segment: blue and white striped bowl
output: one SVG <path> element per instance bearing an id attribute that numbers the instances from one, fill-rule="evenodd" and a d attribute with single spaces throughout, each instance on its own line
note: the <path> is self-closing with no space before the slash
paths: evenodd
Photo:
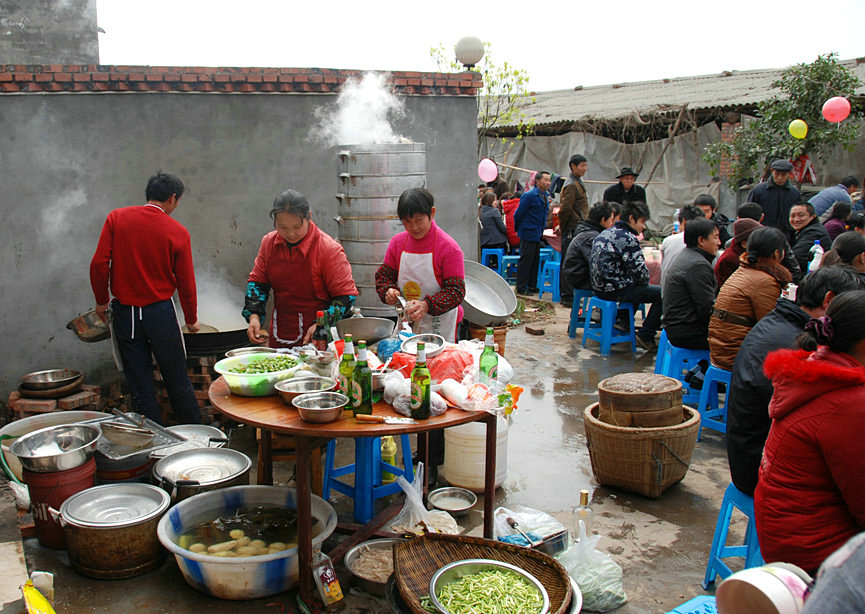
<path id="1" fill-rule="evenodd" d="M 192 526 L 233 512 L 240 506 L 281 506 L 293 510 L 297 509 L 295 489 L 269 486 L 237 486 L 203 493 L 184 500 L 170 509 L 159 522 L 157 534 L 164 547 L 173 553 L 185 580 L 195 589 L 218 598 L 239 600 L 259 598 L 290 590 L 298 580 L 298 551 L 296 547 L 272 554 L 248 557 L 225 558 L 191 552 L 178 546 L 176 541 Z M 311 540 L 314 548 L 330 536 L 337 525 L 337 514 L 333 507 L 320 497 L 312 495 L 311 508 L 312 516 L 324 524 L 324 530 Z"/>

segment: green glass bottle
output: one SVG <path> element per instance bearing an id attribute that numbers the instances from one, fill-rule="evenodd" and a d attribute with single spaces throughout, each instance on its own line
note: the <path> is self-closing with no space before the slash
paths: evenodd
<path id="1" fill-rule="evenodd" d="M 424 342 L 417 342 L 417 357 L 415 366 L 412 371 L 411 376 L 411 416 L 413 419 L 420 420 L 428 419 L 431 414 L 430 393 L 431 389 L 430 382 L 430 372 L 426 365 L 425 346 Z"/>
<path id="2" fill-rule="evenodd" d="M 342 392 L 351 398 L 352 382 L 352 375 L 356 365 L 355 353 L 351 334 L 346 334 L 344 340 L 344 348 L 339 368 L 339 387 Z"/>
<path id="3" fill-rule="evenodd" d="M 352 374 L 352 407 L 354 415 L 363 414 L 372 414 L 372 372 L 367 363 L 367 354 L 366 343 L 363 339 L 358 342 L 358 350 L 357 361 Z"/>
<path id="4" fill-rule="evenodd" d="M 485 346 L 479 360 L 479 382 L 489 385 L 497 380 L 498 355 L 495 351 L 494 342 L 494 331 L 492 327 L 486 328 Z"/>

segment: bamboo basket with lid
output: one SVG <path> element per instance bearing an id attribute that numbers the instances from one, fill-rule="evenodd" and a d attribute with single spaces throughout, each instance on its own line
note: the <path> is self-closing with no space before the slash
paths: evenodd
<path id="1" fill-rule="evenodd" d="M 599 419 L 609 424 L 625 427 L 654 427 L 671 426 L 681 423 L 683 418 L 682 391 L 681 381 L 662 375 L 641 373 L 623 373 L 603 380 L 598 384 L 599 402 Z"/>

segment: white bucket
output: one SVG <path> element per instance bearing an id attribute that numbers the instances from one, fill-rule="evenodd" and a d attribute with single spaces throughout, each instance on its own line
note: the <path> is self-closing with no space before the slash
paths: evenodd
<path id="1" fill-rule="evenodd" d="M 484 492 L 486 426 L 485 422 L 474 422 L 445 429 L 445 456 L 443 475 L 449 484 L 480 493 Z M 500 416 L 497 420 L 496 463 L 495 486 L 499 488 L 507 476 L 507 457 L 508 423 Z"/>
<path id="2" fill-rule="evenodd" d="M 731 575 L 718 586 L 716 593 L 716 605 L 719 614 L 738 614 L 746 612 L 753 614 L 798 614 L 804 606 L 804 599 L 808 586 L 803 577 L 807 577 L 804 571 L 793 572 L 793 566 L 785 564 L 772 564 L 759 567 L 742 570 Z"/>

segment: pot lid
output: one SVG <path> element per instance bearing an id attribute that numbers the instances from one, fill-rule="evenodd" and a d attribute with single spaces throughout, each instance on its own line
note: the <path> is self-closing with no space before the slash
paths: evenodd
<path id="1" fill-rule="evenodd" d="M 154 467 L 154 477 L 159 481 L 168 481 L 174 483 L 181 481 L 193 481 L 202 486 L 210 486 L 224 481 L 228 481 L 247 472 L 251 467 L 251 460 L 243 453 L 227 448 L 202 448 L 182 451 L 162 459 Z"/>
<path id="2" fill-rule="evenodd" d="M 67 523 L 84 528 L 116 528 L 138 524 L 159 516 L 169 507 L 170 498 L 164 490 L 152 485 L 135 483 L 119 483 L 96 486 L 72 495 L 61 505 L 61 515 Z"/>

